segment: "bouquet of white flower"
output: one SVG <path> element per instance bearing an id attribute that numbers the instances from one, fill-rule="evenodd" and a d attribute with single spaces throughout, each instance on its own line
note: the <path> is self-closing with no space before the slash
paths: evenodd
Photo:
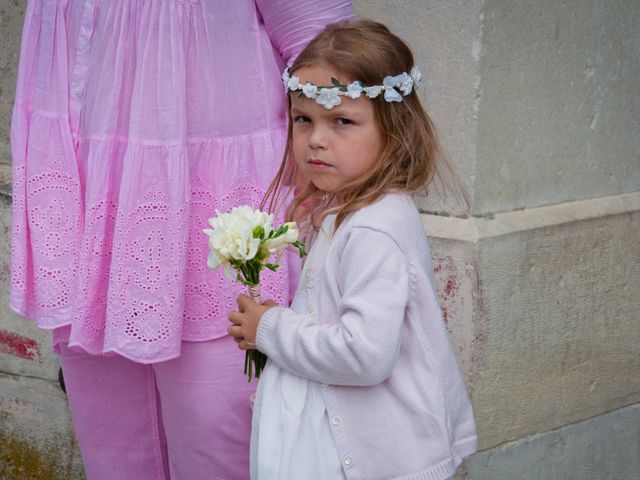
<path id="1" fill-rule="evenodd" d="M 207 263 L 210 269 L 223 268 L 227 278 L 233 278 L 247 286 L 250 296 L 260 304 L 260 271 L 267 268 L 275 272 L 279 265 L 268 261 L 272 255 L 278 256 L 288 247 L 296 248 L 301 257 L 305 255 L 304 244 L 298 241 L 298 230 L 295 222 L 288 222 L 277 228 L 273 228 L 274 216 L 244 205 L 232 209 L 230 213 L 222 213 L 216 209 L 216 216 L 207 220 L 212 228 L 203 230 L 209 238 L 210 250 Z M 253 372 L 259 378 L 268 356 L 256 350 L 246 350 L 244 372 L 251 381 Z"/>

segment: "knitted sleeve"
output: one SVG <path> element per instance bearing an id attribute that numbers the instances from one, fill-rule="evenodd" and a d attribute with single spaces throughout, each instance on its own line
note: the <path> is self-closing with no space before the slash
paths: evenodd
<path id="1" fill-rule="evenodd" d="M 266 30 L 272 43 L 281 55 L 287 65 L 291 64 L 295 58 L 307 44 L 325 25 L 342 20 L 353 18 L 352 2 L 343 0 L 317 0 L 312 3 L 296 0 L 256 0 L 256 4 L 263 18 Z"/>
<path id="2" fill-rule="evenodd" d="M 339 319 L 332 319 L 327 323 L 318 323 L 318 318 L 312 315 L 300 315 L 289 309 L 277 307 L 269 310 L 261 319 L 257 335 L 257 346 L 282 368 L 296 375 L 326 384 L 362 386 L 380 384 L 390 375 L 399 353 L 402 329 L 410 288 L 409 266 L 405 256 L 393 239 L 386 234 L 369 228 L 354 228 L 350 233 L 343 251 L 337 271 L 331 271 L 328 264 L 324 272 L 342 293 L 338 309 Z M 318 305 L 318 316 L 323 316 L 323 307 Z"/>

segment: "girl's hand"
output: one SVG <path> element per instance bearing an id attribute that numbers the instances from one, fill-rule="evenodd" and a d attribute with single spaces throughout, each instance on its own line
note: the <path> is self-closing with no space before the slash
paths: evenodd
<path id="1" fill-rule="evenodd" d="M 258 304 L 249 297 L 245 295 L 239 295 L 236 300 L 239 308 L 239 312 L 232 312 L 227 315 L 232 324 L 227 330 L 230 335 L 233 336 L 238 345 L 241 350 L 255 349 L 256 345 L 255 341 L 258 325 L 260 320 L 266 311 L 271 308 L 278 305 L 270 299 L 262 304 Z"/>

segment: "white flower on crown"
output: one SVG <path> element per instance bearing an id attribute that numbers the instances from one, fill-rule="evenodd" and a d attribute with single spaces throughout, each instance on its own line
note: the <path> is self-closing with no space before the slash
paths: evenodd
<path id="1" fill-rule="evenodd" d="M 363 91 L 367 98 L 377 98 L 383 91 L 385 102 L 401 102 L 404 96 L 411 94 L 414 88 L 418 87 L 422 80 L 422 75 L 418 67 L 414 66 L 409 74 L 405 72 L 395 76 L 388 76 L 383 79 L 383 85 L 368 86 L 364 87 L 360 81 L 355 81 L 348 85 L 339 84 L 337 80 L 333 79 L 334 87 L 317 86 L 309 82 L 302 86 L 297 76 L 291 76 L 288 67 L 284 71 L 282 77 L 283 82 L 287 89 L 294 92 L 300 90 L 305 97 L 315 100 L 318 104 L 323 105 L 325 109 L 331 109 L 335 106 L 341 104 L 340 96 L 347 96 L 353 99 L 359 98 Z"/>
<path id="2" fill-rule="evenodd" d="M 292 90 L 294 91 L 299 89 L 300 87 L 300 81 L 298 77 L 294 75 L 289 78 L 286 85 L 288 89 Z"/>
<path id="3" fill-rule="evenodd" d="M 316 96 L 318 89 L 316 85 L 310 83 L 306 83 L 302 88 L 302 90 L 303 94 L 308 98 L 312 98 L 310 99 L 316 98 Z"/>
<path id="4" fill-rule="evenodd" d="M 395 88 L 401 84 L 401 75 L 396 76 L 388 76 L 383 79 L 384 91 L 384 99 L 388 102 L 402 102 L 402 96 Z"/>
<path id="5" fill-rule="evenodd" d="M 366 87 L 363 89 L 365 93 L 368 98 L 375 98 L 380 95 L 383 89 L 383 86 L 372 86 L 370 87 Z"/>
<path id="6" fill-rule="evenodd" d="M 404 73 L 400 75 L 401 78 L 399 86 L 400 90 L 402 91 L 405 96 L 410 94 L 412 90 L 413 86 L 413 80 L 408 74 Z"/>
<path id="7" fill-rule="evenodd" d="M 418 87 L 421 84 L 422 80 L 422 74 L 420 70 L 417 66 L 414 66 L 411 71 L 410 74 L 411 78 L 412 78 L 414 83 L 414 87 Z"/>
<path id="8" fill-rule="evenodd" d="M 315 100 L 319 104 L 323 106 L 327 110 L 331 109 L 335 106 L 340 105 L 341 99 L 339 95 L 340 90 L 337 86 L 332 88 L 321 88 Z"/>
<path id="9" fill-rule="evenodd" d="M 360 97 L 363 90 L 362 84 L 358 81 L 354 81 L 354 82 L 348 85 L 347 88 L 347 96 L 348 96 L 353 99 L 356 99 Z"/>

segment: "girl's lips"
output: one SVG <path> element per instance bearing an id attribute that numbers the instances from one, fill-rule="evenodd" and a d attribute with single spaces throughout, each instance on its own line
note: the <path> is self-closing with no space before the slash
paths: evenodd
<path id="1" fill-rule="evenodd" d="M 317 170 L 319 171 L 328 169 L 332 166 L 320 160 L 316 159 L 312 159 L 307 162 L 312 170 Z"/>

